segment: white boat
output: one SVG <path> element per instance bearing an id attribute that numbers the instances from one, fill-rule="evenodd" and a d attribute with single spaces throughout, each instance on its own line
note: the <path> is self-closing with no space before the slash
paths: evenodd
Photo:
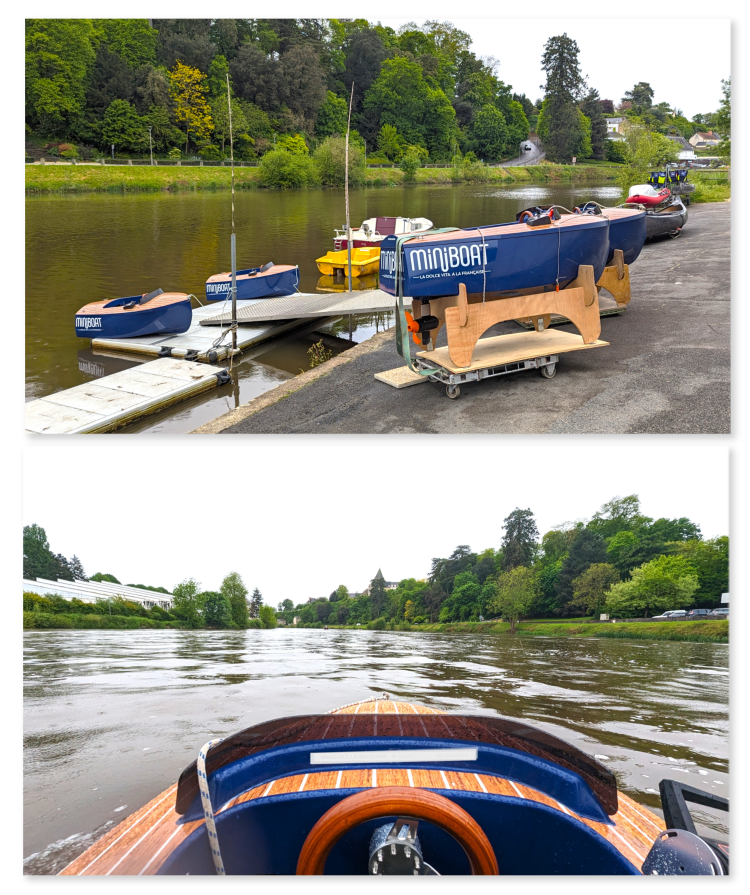
<path id="1" fill-rule="evenodd" d="M 352 243 L 352 248 L 359 248 L 378 247 L 385 236 L 396 235 L 414 234 L 432 229 L 433 223 L 425 218 L 386 217 L 375 217 L 365 220 L 360 227 L 351 231 Z M 347 233 L 345 228 L 335 230 L 334 243 L 334 250 L 339 251 L 347 248 Z"/>

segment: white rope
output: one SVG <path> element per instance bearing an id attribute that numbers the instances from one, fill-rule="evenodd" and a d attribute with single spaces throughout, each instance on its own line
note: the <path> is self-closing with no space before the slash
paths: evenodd
<path id="1" fill-rule="evenodd" d="M 206 771 L 206 757 L 210 748 L 223 741 L 222 737 L 210 741 L 201 748 L 197 761 L 197 771 L 199 788 L 212 858 L 217 875 L 226 875 L 221 855 L 217 834 L 213 810 L 210 796 Z"/>

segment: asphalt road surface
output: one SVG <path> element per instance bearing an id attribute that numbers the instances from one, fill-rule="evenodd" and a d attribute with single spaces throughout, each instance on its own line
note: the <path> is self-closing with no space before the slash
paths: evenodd
<path id="1" fill-rule="evenodd" d="M 430 382 L 398 390 L 373 379 L 374 374 L 404 365 L 396 351 L 393 330 L 353 349 L 352 359 L 332 368 L 329 373 L 290 393 L 294 380 L 284 385 L 283 401 L 265 396 L 240 408 L 202 428 L 204 432 L 257 433 L 730 433 L 730 202 L 690 206 L 688 223 L 680 237 L 647 244 L 631 270 L 632 301 L 622 315 L 602 318 L 602 337 L 611 346 L 561 355 L 556 377 L 548 381 L 532 370 L 461 386 L 461 398 L 449 400 L 442 385 Z M 520 331 L 513 322 L 498 325 L 487 334 Z M 443 328 L 438 344 L 445 344 Z"/>

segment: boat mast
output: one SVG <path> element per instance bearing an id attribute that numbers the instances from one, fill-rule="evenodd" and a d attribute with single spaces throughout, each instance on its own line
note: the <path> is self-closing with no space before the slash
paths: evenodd
<path id="1" fill-rule="evenodd" d="M 237 349 L 237 298 L 236 275 L 236 243 L 234 209 L 234 177 L 233 154 L 233 143 L 231 101 L 229 77 L 226 73 L 227 87 L 228 111 L 229 118 L 230 136 L 231 178 L 231 225 L 232 229 L 231 236 L 231 306 L 232 318 L 231 323 L 233 356 Z"/>
<path id="2" fill-rule="evenodd" d="M 345 194 L 346 216 L 347 242 L 348 272 L 348 284 L 349 292 L 352 292 L 352 269 L 351 246 L 351 234 L 349 208 L 349 183 L 348 179 L 349 159 L 349 135 L 350 129 L 351 109 L 353 98 L 353 92 L 354 82 L 352 82 L 349 107 L 345 147 Z"/>

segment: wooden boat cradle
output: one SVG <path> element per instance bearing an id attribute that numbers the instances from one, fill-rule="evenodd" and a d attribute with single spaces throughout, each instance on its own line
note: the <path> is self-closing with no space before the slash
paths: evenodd
<path id="1" fill-rule="evenodd" d="M 565 289 L 542 292 L 530 290 L 526 294 L 508 295 L 503 293 L 467 294 L 464 283 L 459 283 L 459 294 L 430 300 L 428 313 L 439 320 L 438 328 L 431 331 L 431 345 L 434 350 L 441 325 L 445 324 L 451 361 L 458 367 L 469 367 L 475 346 L 484 332 L 495 324 L 511 320 L 530 321 L 538 333 L 549 327 L 552 314 L 564 316 L 575 325 L 587 346 L 596 342 L 601 332 L 597 285 L 594 281 L 594 268 L 589 265 L 580 265 L 577 276 Z M 425 303 L 417 299 L 412 301 L 413 315 L 416 321 L 424 313 Z"/>
<path id="2" fill-rule="evenodd" d="M 381 768 L 316 772 L 278 778 L 240 794 L 215 811 L 216 816 L 235 805 L 272 795 L 295 792 L 394 786 L 490 793 L 536 802 L 575 818 L 599 834 L 640 870 L 655 838 L 665 827 L 662 820 L 622 793 L 618 794 L 618 812 L 611 816 L 611 825 L 593 821 L 578 815 L 559 802 L 532 788 L 499 776 L 418 768 L 408 769 L 391 769 Z M 177 785 L 172 785 L 110 831 L 61 871 L 61 875 L 155 875 L 173 850 L 204 823 L 204 819 L 187 822 L 174 810 Z M 338 708 L 330 714 L 372 714 L 376 726 L 378 714 L 445 714 L 437 710 L 385 698 L 359 702 Z"/>

